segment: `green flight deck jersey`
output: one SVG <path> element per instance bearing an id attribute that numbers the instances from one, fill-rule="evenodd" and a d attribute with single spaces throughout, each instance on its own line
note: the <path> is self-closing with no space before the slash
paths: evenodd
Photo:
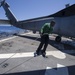
<path id="1" fill-rule="evenodd" d="M 41 34 L 45 35 L 49 35 L 53 30 L 53 29 L 50 25 L 50 23 L 45 23 L 43 27 L 41 29 Z"/>

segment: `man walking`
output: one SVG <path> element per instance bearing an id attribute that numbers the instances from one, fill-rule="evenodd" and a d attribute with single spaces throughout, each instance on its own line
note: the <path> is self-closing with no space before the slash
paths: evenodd
<path id="1" fill-rule="evenodd" d="M 34 54 L 34 57 L 36 57 L 37 55 L 40 55 L 40 51 L 42 54 L 43 57 L 46 57 L 46 49 L 48 45 L 48 42 L 49 42 L 49 35 L 53 31 L 53 28 L 55 24 L 55 21 L 51 21 L 50 23 L 45 23 L 44 26 L 41 28 L 41 41 L 39 46 Z M 41 50 L 42 48 L 43 47 L 43 50 Z M 43 47 L 44 46 L 44 47 Z"/>

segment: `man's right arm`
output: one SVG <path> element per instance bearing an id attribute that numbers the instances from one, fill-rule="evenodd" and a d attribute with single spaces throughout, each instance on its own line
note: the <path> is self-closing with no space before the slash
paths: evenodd
<path id="1" fill-rule="evenodd" d="M 44 31 L 44 26 L 42 26 L 41 31 L 41 37 L 43 35 Z"/>

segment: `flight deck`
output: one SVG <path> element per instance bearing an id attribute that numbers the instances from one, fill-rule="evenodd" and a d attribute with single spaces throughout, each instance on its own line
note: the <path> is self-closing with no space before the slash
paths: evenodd
<path id="1" fill-rule="evenodd" d="M 55 39 L 55 36 L 50 36 L 49 45 L 48 45 L 46 53 L 47 53 L 48 58 L 46 58 L 42 57 L 42 55 L 35 57 L 34 58 L 34 53 L 38 47 L 40 43 L 40 35 L 38 34 L 34 34 L 31 32 L 27 33 L 26 33 L 22 35 L 18 35 L 10 37 L 5 39 L 1 39 L 0 42 L 0 75 L 4 74 L 5 75 L 75 75 L 75 42 L 70 39 L 66 38 L 62 38 L 62 39 L 61 43 L 56 43 L 54 39 Z"/>

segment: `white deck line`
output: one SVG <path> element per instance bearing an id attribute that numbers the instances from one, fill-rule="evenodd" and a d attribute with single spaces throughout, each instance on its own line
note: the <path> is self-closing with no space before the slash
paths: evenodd
<path id="1" fill-rule="evenodd" d="M 30 57 L 34 57 L 34 52 L 22 52 L 20 53 L 16 53 L 15 55 L 13 54 L 15 53 L 9 53 L 5 54 L 7 53 L 3 54 L 0 54 L 0 59 L 5 59 L 10 57 L 8 56 L 12 56 L 13 55 L 15 56 L 11 57 L 12 58 L 19 58 Z M 47 55 L 50 55 L 57 58 L 61 59 L 65 59 L 66 57 L 65 53 L 64 53 L 60 51 L 47 51 Z"/>

